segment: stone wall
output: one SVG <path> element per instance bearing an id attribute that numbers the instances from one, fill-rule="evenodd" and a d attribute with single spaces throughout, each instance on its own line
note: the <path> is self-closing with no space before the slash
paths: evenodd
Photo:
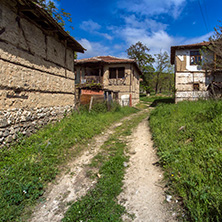
<path id="1" fill-rule="evenodd" d="M 17 108 L 1 111 L 0 112 L 0 147 L 4 145 L 9 143 L 18 138 L 18 136 L 29 136 L 41 127 L 49 123 L 50 122 L 55 121 L 62 118 L 66 112 L 68 112 L 67 113 L 71 111 L 73 107 L 71 106 L 66 106 L 64 107 L 48 107 L 44 108 L 22 109 L 17 109 Z"/>
<path id="2" fill-rule="evenodd" d="M 18 16 L 16 6 L 16 1 L 13 0 L 9 1 L 4 0 L 0 2 L 0 143 L 10 142 L 11 140 L 16 138 L 16 132 L 28 135 L 41 126 L 58 117 L 62 117 L 65 110 L 68 111 L 74 106 L 75 99 L 74 94 L 75 90 L 74 79 L 74 53 L 73 49 L 67 48 L 65 40 L 60 40 L 58 33 L 41 29 L 30 20 L 23 17 Z"/>
<path id="3" fill-rule="evenodd" d="M 130 64 L 110 64 L 104 66 L 104 73 L 103 78 L 104 88 L 109 89 L 115 91 L 119 91 L 119 101 L 121 97 L 123 95 L 130 95 L 131 93 L 132 99 L 132 104 L 133 106 L 137 104 L 139 101 L 139 84 L 140 86 L 139 79 L 139 74 L 134 65 Z M 126 80 L 123 82 L 120 81 L 116 83 L 112 83 L 109 79 L 109 68 L 116 68 L 119 67 L 125 67 L 125 74 Z M 120 102 L 121 105 L 121 101 L 118 102 Z"/>

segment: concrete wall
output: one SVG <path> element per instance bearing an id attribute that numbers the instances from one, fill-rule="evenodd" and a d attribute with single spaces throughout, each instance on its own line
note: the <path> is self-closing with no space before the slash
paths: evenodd
<path id="1" fill-rule="evenodd" d="M 30 21 L 23 18 L 19 18 L 16 13 L 16 1 L 8 1 L 4 0 L 0 2 L 0 33 L 0 142 L 3 143 L 16 138 L 15 131 L 23 132 L 23 134 L 29 134 L 42 125 L 57 117 L 61 117 L 65 110 L 70 110 L 74 105 L 74 93 L 75 89 L 74 82 L 74 65 L 73 60 L 74 54 L 73 50 L 65 47 L 65 42 L 59 39 L 56 33 L 44 31 L 39 28 Z"/>

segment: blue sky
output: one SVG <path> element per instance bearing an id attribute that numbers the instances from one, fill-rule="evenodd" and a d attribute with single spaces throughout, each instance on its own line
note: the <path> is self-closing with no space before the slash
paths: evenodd
<path id="1" fill-rule="evenodd" d="M 67 27 L 66 28 L 74 38 L 82 44 L 88 50 L 83 54 L 78 54 L 78 58 L 86 58 L 101 55 L 111 55 L 119 57 L 127 57 L 126 50 L 129 46 L 139 41 L 148 46 L 151 54 L 158 53 L 165 50 L 169 52 L 172 45 L 189 44 L 200 42 L 208 39 L 214 33 L 214 27 L 220 24 L 218 20 L 222 20 L 222 0 L 60 0 L 59 7 L 64 8 L 66 12 L 70 12 L 72 15 L 74 31 Z"/>

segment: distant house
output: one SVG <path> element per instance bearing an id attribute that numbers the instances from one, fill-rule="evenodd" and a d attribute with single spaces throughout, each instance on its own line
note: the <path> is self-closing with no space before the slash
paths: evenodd
<path id="1" fill-rule="evenodd" d="M 94 86 L 100 86 L 100 90 L 96 89 L 98 94 L 102 95 L 107 91 L 107 98 L 111 93 L 113 98 L 117 99 L 121 105 L 136 105 L 139 101 L 139 80 L 142 73 L 134 60 L 130 59 L 123 59 L 111 56 L 99 56 L 86 59 L 75 60 L 76 83 L 81 90 L 81 94 L 83 95 L 88 93 L 89 95 L 95 93 L 86 88 L 90 85 Z"/>
<path id="2" fill-rule="evenodd" d="M 40 126 L 45 124 L 52 120 L 62 117 L 65 111 L 71 110 L 75 106 L 74 65 L 74 52 L 84 52 L 84 48 L 72 37 L 44 10 L 37 4 L 30 0 L 1 0 L 0 3 L 0 95 L 0 144 L 10 142 L 16 138 L 16 133 L 18 132 L 24 135 L 29 135 L 33 132 Z"/>
<path id="3" fill-rule="evenodd" d="M 187 45 L 173 46 L 171 48 L 171 64 L 175 64 L 175 101 L 176 103 L 180 101 L 187 100 L 196 100 L 200 98 L 205 98 L 209 97 L 209 88 L 210 84 L 220 85 L 222 81 L 222 77 L 221 72 L 215 69 L 214 71 L 205 70 L 202 65 L 205 61 L 209 61 L 209 60 L 213 61 L 215 57 L 213 53 L 211 52 L 204 53 L 200 53 L 200 50 L 205 46 L 209 46 L 210 42 L 204 42 L 200 43 Z"/>

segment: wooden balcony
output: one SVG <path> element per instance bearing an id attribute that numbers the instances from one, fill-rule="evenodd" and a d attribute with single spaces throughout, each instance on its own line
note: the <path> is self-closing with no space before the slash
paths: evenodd
<path id="1" fill-rule="evenodd" d="M 85 76 L 83 80 L 82 78 L 81 81 L 82 84 L 87 83 L 93 83 L 91 82 L 95 83 L 98 83 L 103 84 L 103 77 L 97 76 Z"/>

